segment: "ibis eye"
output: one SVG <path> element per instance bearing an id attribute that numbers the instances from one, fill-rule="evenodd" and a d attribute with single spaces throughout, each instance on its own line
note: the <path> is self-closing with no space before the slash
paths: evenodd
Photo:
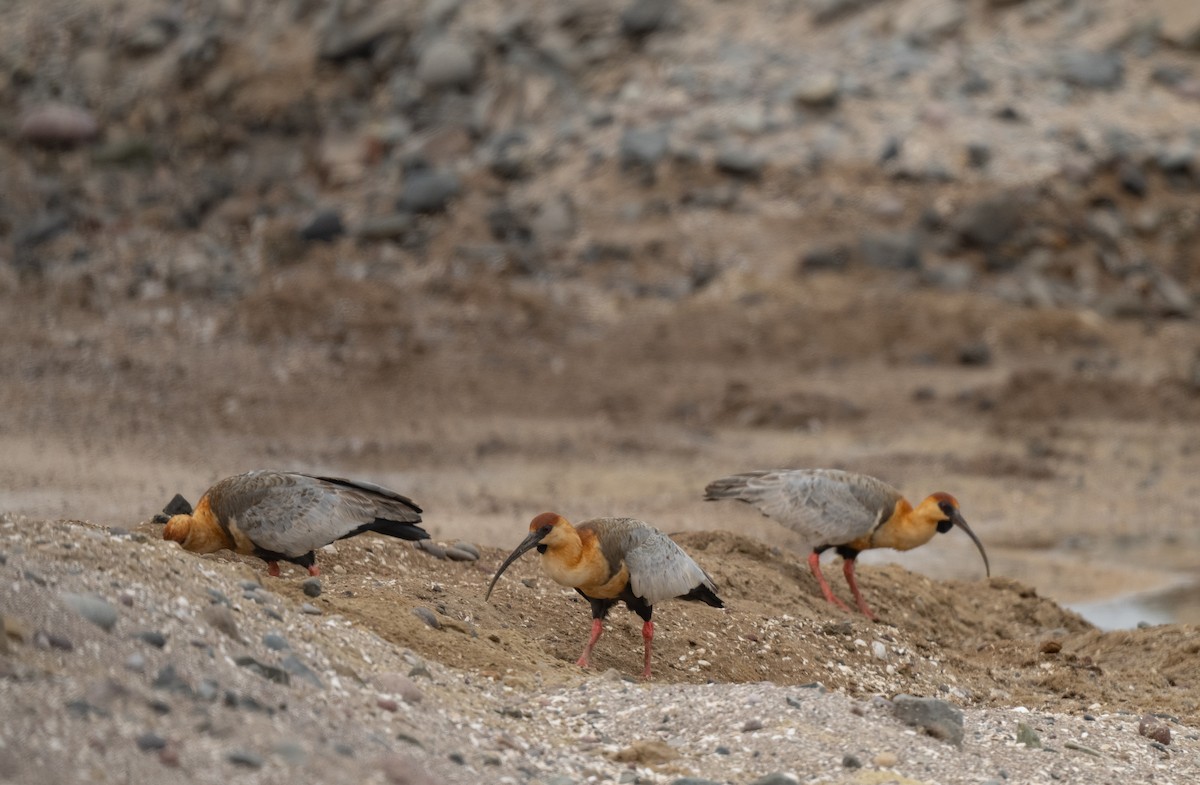
<path id="1" fill-rule="evenodd" d="M 939 503 L 939 507 L 941 511 L 945 514 L 949 516 L 953 514 L 954 510 L 953 506 L 948 502 L 943 501 Z"/>

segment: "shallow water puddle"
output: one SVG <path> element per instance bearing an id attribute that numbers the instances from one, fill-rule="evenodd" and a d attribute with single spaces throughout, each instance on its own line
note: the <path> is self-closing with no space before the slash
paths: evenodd
<path id="1" fill-rule="evenodd" d="M 1104 600 L 1069 604 L 1065 605 L 1102 630 L 1130 629 L 1144 623 L 1150 625 L 1177 623 L 1195 624 L 1200 623 L 1200 581 L 1151 592 L 1139 592 L 1122 595 Z"/>

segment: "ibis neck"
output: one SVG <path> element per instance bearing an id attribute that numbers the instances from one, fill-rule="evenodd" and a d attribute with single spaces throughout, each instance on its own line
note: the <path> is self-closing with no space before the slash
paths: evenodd
<path id="1" fill-rule="evenodd" d="M 182 544 L 186 550 L 198 553 L 208 553 L 223 549 L 233 549 L 235 544 L 233 539 L 221 525 L 212 510 L 206 496 L 200 500 L 191 516 L 192 520 L 186 537 Z"/>
<path id="2" fill-rule="evenodd" d="M 576 588 L 592 584 L 608 577 L 607 564 L 596 542 L 594 534 L 587 532 L 581 533 L 572 527 L 559 527 L 564 530 L 560 533 L 556 532 L 552 542 L 548 543 L 542 560 L 545 573 L 559 584 Z"/>
<path id="3" fill-rule="evenodd" d="M 891 548 L 903 551 L 915 548 L 928 542 L 936 532 L 937 521 L 923 509 L 914 509 L 907 500 L 901 499 L 896 505 L 891 516 L 879 526 L 870 538 L 871 547 Z"/>

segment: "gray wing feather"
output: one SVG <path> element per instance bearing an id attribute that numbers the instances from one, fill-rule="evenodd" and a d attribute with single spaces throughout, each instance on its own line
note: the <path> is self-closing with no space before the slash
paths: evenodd
<path id="1" fill-rule="evenodd" d="M 843 544 L 868 534 L 881 518 L 889 515 L 902 495 L 895 488 L 873 477 L 831 469 L 810 469 L 753 472 L 717 480 L 708 486 L 706 499 L 734 498 L 749 503 L 765 515 L 795 531 L 814 546 Z"/>
<path id="2" fill-rule="evenodd" d="M 215 498 L 214 511 L 224 520 L 231 520 L 260 548 L 290 556 L 299 556 L 331 543 L 380 517 L 396 519 L 389 508 L 395 507 L 395 494 L 389 492 L 387 497 L 378 497 L 373 488 L 295 473 L 256 471 L 223 480 L 209 492 Z"/>
<path id="3" fill-rule="evenodd" d="M 632 592 L 650 605 L 687 594 L 702 583 L 715 593 L 717 589 L 710 576 L 681 548 L 663 532 L 642 521 L 629 518 L 602 518 L 581 523 L 577 528 L 590 528 L 596 532 L 601 549 L 614 572 L 618 570 L 622 560 L 628 566 Z"/>

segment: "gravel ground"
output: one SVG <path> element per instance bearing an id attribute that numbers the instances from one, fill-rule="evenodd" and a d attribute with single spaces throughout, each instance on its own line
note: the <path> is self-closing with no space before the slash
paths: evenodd
<path id="1" fill-rule="evenodd" d="M 0 656 L 0 697 L 7 709 L 0 727 L 0 776 L 14 783 L 89 781 L 283 782 L 300 778 L 330 782 L 614 782 L 671 783 L 692 778 L 724 783 L 789 782 L 915 783 L 1194 782 L 1200 774 L 1200 735 L 1167 715 L 1155 720 L 1169 745 L 1139 734 L 1142 714 L 1121 712 L 1049 713 L 1022 707 L 972 708 L 966 691 L 953 688 L 928 699 L 834 692 L 817 683 L 634 683 L 614 669 L 538 684 L 537 662 L 525 673 L 496 674 L 444 666 L 308 602 L 301 583 L 261 582 L 261 563 L 194 556 L 139 532 L 119 532 L 75 521 L 41 521 L 7 516 L 0 525 L 0 611 L 5 619 L 7 651 Z M 407 545 L 384 551 L 376 550 L 375 578 L 390 577 L 386 592 L 408 594 L 428 584 L 426 569 L 450 569 Z M 915 709 L 917 726 L 901 720 Z M 410 615 L 400 600 L 395 612 Z"/>

